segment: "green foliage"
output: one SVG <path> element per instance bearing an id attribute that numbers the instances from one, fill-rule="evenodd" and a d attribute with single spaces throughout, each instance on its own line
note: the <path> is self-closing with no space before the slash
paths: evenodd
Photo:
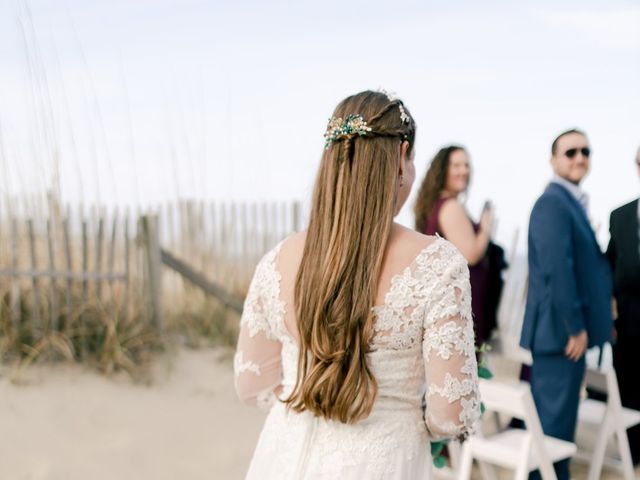
<path id="1" fill-rule="evenodd" d="M 433 458 L 433 464 L 436 468 L 440 469 L 446 467 L 447 465 L 447 459 L 443 456 L 438 456 Z"/>
<path id="2" fill-rule="evenodd" d="M 446 440 L 439 440 L 441 441 L 437 441 L 431 442 L 431 454 L 434 458 L 440 455 L 443 449 L 447 442 Z"/>

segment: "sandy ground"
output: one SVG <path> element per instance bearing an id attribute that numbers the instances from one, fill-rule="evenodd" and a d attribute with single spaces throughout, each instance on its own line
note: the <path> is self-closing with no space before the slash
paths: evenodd
<path id="1" fill-rule="evenodd" d="M 109 479 L 162 480 L 239 479 L 244 475 L 265 416 L 255 409 L 241 405 L 234 395 L 232 370 L 229 351 L 219 350 L 181 350 L 160 359 L 154 367 L 152 386 L 135 385 L 124 375 L 104 377 L 77 365 L 38 365 L 30 367 L 17 385 L 8 380 L 12 370 L 5 366 L 0 375 L 0 480 L 98 480 Z M 574 480 L 586 478 L 586 469 L 576 465 L 573 470 Z M 601 478 L 611 480 L 623 477 L 610 473 Z M 512 478 L 505 471 L 500 478 Z M 640 479 L 640 468 L 635 474 Z"/>
<path id="2" fill-rule="evenodd" d="M 235 398 L 232 369 L 228 354 L 220 350 L 189 351 L 181 350 L 155 366 L 153 386 L 134 385 L 126 376 L 106 378 L 76 365 L 32 366 L 24 376 L 25 384 L 15 385 L 8 380 L 9 372 L 4 370 L 0 383 L 0 480 L 72 480 L 133 479 L 140 480 L 235 479 L 243 477 L 265 416 L 255 409 L 243 406 Z"/>

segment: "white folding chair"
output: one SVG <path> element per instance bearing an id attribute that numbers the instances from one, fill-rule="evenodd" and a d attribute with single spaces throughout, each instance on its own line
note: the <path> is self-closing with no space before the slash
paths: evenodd
<path id="1" fill-rule="evenodd" d="M 498 331 L 490 343 L 495 355 L 501 355 L 512 361 L 530 365 L 532 362 L 531 353 L 519 346 L 526 303 L 528 284 L 528 267 L 526 258 L 518 258 L 515 254 L 517 235 L 516 231 L 510 265 L 506 274 L 505 281 L 497 314 Z"/>
<path id="2" fill-rule="evenodd" d="M 460 469 L 462 450 L 461 443 L 455 439 L 447 444 L 450 465 L 440 468 L 433 468 L 433 477 L 438 480 L 458 480 L 460 473 Z M 490 480 L 497 480 L 494 470 L 491 466 L 484 462 L 478 462 L 479 469 L 483 478 Z"/>
<path id="3" fill-rule="evenodd" d="M 491 380 L 480 380 L 480 393 L 487 412 L 496 412 L 524 420 L 527 429 L 507 429 L 486 437 L 479 434 L 472 436 L 463 444 L 460 469 L 458 479 L 463 480 L 470 480 L 473 459 L 515 470 L 515 480 L 526 480 L 530 472 L 539 469 L 544 480 L 552 480 L 556 479 L 553 463 L 571 457 L 576 451 L 575 444 L 545 435 L 544 436 L 529 385 L 525 383 L 507 384 Z"/>
<path id="4" fill-rule="evenodd" d="M 576 460 L 590 465 L 589 469 L 588 480 L 599 480 L 603 466 L 608 467 L 623 473 L 625 480 L 634 480 L 635 475 L 626 430 L 631 427 L 640 423 L 640 411 L 624 408 L 621 403 L 616 375 L 613 366 L 606 365 L 601 369 L 589 366 L 585 374 L 586 385 L 592 389 L 607 395 L 607 402 L 584 398 L 579 407 L 576 441 L 579 449 L 576 455 Z M 608 445 L 612 451 L 613 455 L 607 455 Z"/>

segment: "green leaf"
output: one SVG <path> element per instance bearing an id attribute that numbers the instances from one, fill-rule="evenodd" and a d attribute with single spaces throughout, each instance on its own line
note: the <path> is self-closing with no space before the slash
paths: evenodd
<path id="1" fill-rule="evenodd" d="M 481 402 L 480 406 L 480 410 L 481 414 L 484 414 L 485 410 L 486 412 L 486 408 L 484 404 L 484 403 Z"/>
<path id="2" fill-rule="evenodd" d="M 478 367 L 478 375 L 480 378 L 489 379 L 493 378 L 493 375 L 491 371 L 485 367 Z"/>
<path id="3" fill-rule="evenodd" d="M 438 456 L 433 458 L 433 463 L 436 468 L 441 469 L 447 466 L 447 460 L 444 456 Z"/>
<path id="4" fill-rule="evenodd" d="M 435 457 L 439 456 L 447 442 L 446 440 L 441 440 L 439 441 L 431 442 L 431 454 L 434 458 Z"/>

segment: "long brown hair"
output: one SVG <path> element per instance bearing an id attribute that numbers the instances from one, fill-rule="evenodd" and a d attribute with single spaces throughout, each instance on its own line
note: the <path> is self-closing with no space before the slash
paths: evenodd
<path id="1" fill-rule="evenodd" d="M 438 199 L 446 186 L 447 177 L 451 154 L 459 150 L 464 150 L 464 147 L 457 145 L 450 145 L 440 149 L 431 161 L 427 172 L 418 191 L 414 207 L 415 221 L 415 229 L 424 234 L 429 216 Z"/>
<path id="2" fill-rule="evenodd" d="M 346 423 L 354 422 L 369 415 L 377 394 L 377 383 L 368 366 L 366 356 L 373 333 L 372 313 L 386 245 L 390 234 L 399 184 L 398 179 L 401 142 L 406 139 L 409 143 L 408 156 L 415 140 L 415 123 L 400 100 L 390 100 L 385 93 L 366 91 L 344 99 L 335 109 L 333 117 L 345 119 L 350 115 L 361 115 L 371 129 L 365 136 L 349 135 L 332 143 L 323 153 L 314 188 L 309 224 L 301 263 L 297 275 L 294 295 L 300 345 L 296 386 L 286 402 L 296 412 L 307 410 L 316 415 Z M 400 112 L 406 112 L 407 121 L 402 121 Z"/>

